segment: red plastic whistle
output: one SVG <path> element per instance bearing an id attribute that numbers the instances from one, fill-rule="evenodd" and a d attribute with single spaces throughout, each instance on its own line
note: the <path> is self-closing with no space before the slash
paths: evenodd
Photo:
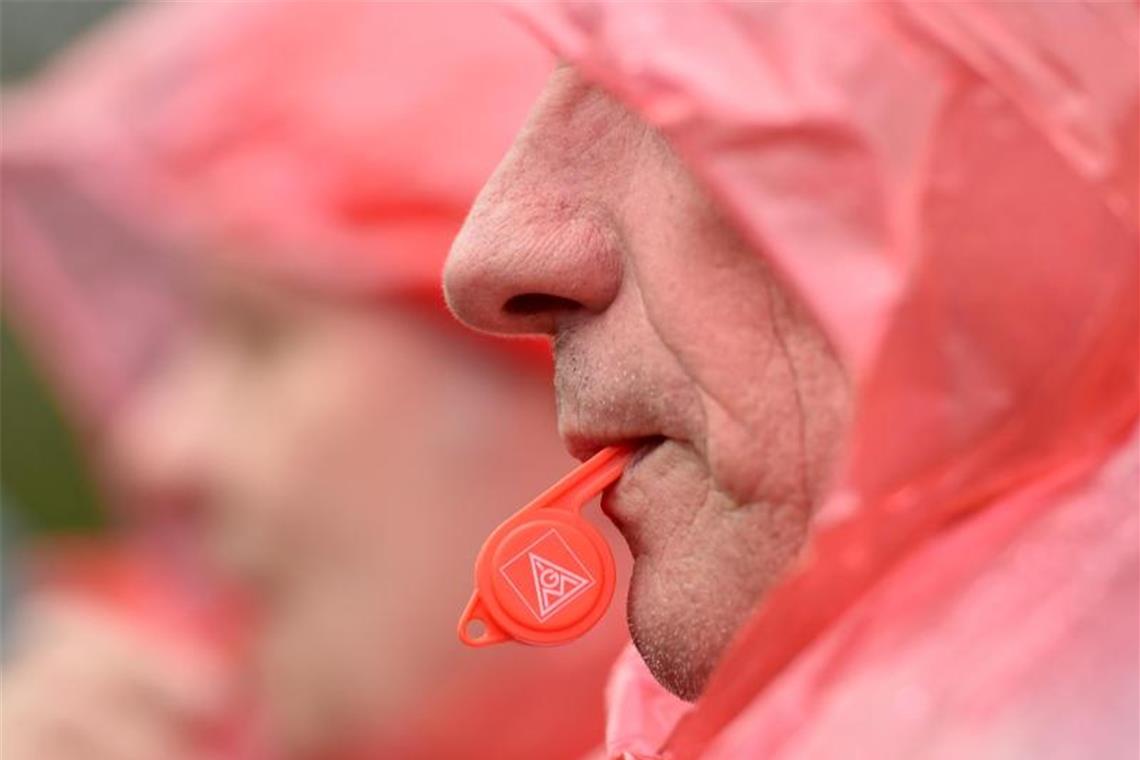
<path id="1" fill-rule="evenodd" d="M 614 446 L 603 449 L 497 527 L 486 540 L 475 562 L 475 591 L 459 619 L 458 632 L 461 642 L 477 648 L 512 640 L 533 645 L 554 645 L 569 642 L 589 631 L 603 616 L 611 603 L 615 583 L 615 564 L 612 551 L 599 531 L 580 514 L 584 505 L 620 477 L 636 449 L 628 446 Z"/>

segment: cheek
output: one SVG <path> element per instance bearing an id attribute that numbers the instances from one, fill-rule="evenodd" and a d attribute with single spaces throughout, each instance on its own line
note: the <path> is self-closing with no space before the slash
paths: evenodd
<path id="1" fill-rule="evenodd" d="M 710 467 L 716 486 L 741 503 L 762 499 L 770 501 L 802 501 L 803 469 L 802 411 L 795 373 L 779 323 L 782 301 L 771 274 L 759 255 L 741 240 L 670 154 L 656 157 L 671 169 L 658 170 L 659 182 L 641 184 L 638 209 L 631 207 L 629 261 L 650 325 L 700 399 L 700 419 L 690 423 L 699 429 L 692 440 Z"/>
<path id="2" fill-rule="evenodd" d="M 642 288 L 648 318 L 695 388 L 702 412 L 702 429 L 694 443 L 706 459 L 717 488 L 731 495 L 739 504 L 757 500 L 800 503 L 803 498 L 803 469 L 802 406 L 795 369 L 775 317 L 776 309 L 768 275 L 753 253 L 718 265 L 693 254 L 662 257 L 647 272 Z"/>
<path id="3" fill-rule="evenodd" d="M 336 551 L 353 532 L 353 520 L 362 519 L 370 490 L 374 488 L 384 453 L 379 450 L 385 438 L 384 410 L 369 393 L 368 370 L 330 345 L 321 350 L 300 347 L 264 377 L 245 405 L 242 441 L 235 455 L 242 458 L 238 474 L 242 482 L 237 498 L 262 526 L 267 539 L 300 554 L 299 560 Z"/>
<path id="4" fill-rule="evenodd" d="M 433 365 L 417 353 L 414 345 L 392 344 L 394 337 L 372 330 L 360 330 L 344 336 L 323 336 L 311 352 L 297 358 L 295 370 L 282 383 L 277 397 L 280 408 L 274 421 L 274 468 L 282 477 L 275 487 L 291 514 L 289 521 L 297 542 L 304 542 L 310 552 L 337 553 L 338 565 L 357 568 L 388 562 L 404 549 L 399 538 L 430 517 L 425 507 L 436 489 L 443 488 L 446 480 L 436 468 L 437 454 L 449 431 L 438 430 L 441 424 L 454 422 L 452 414 L 444 421 L 431 413 L 442 405 Z"/>

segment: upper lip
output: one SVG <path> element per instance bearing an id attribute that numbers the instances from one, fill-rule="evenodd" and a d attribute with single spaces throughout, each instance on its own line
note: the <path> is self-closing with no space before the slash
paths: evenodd
<path id="1" fill-rule="evenodd" d="M 559 371 L 558 361 L 567 355 L 563 352 L 556 352 L 556 388 L 559 433 L 568 452 L 578 460 L 585 461 L 606 447 L 621 444 L 633 445 L 668 435 L 651 399 L 643 396 L 630 384 L 625 383 L 615 386 L 614 380 L 607 381 L 594 378 L 587 371 Z"/>
<path id="2" fill-rule="evenodd" d="M 593 433 L 575 430 L 563 432 L 562 437 L 566 447 L 570 454 L 580 461 L 585 461 L 606 447 L 621 444 L 646 444 L 661 438 L 660 434 L 653 432 L 627 431 L 618 431 Z"/>

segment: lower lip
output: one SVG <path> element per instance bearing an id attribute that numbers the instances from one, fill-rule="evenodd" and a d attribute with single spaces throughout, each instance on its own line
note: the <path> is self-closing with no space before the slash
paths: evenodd
<path id="1" fill-rule="evenodd" d="M 634 549 L 632 537 L 628 529 L 632 527 L 630 521 L 623 518 L 617 509 L 615 493 L 623 484 L 636 474 L 636 469 L 641 462 L 659 448 L 666 439 L 662 438 L 655 438 L 647 442 L 635 452 L 620 479 L 606 489 L 603 494 L 601 502 L 601 508 L 603 512 L 615 525 Z"/>
<path id="2" fill-rule="evenodd" d="M 661 436 L 655 436 L 645 440 L 644 442 L 632 456 L 625 472 L 627 472 L 637 465 L 643 459 L 659 447 L 666 439 Z"/>

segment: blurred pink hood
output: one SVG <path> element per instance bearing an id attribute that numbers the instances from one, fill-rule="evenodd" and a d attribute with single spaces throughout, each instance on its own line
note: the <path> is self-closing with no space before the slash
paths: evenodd
<path id="1" fill-rule="evenodd" d="M 1135 749 L 1137 717 L 1137 189 L 1137 22 L 1135 4 L 1021 3 L 667 4 L 607 2 L 522 5 L 517 10 L 553 49 L 660 129 L 751 241 L 799 293 L 828 332 L 851 372 L 858 399 L 845 456 L 802 561 L 742 630 L 698 703 L 691 708 L 662 692 L 634 654 L 622 659 L 611 683 L 610 754 L 678 758 L 874 757 L 1117 757 Z"/>
<path id="2" fill-rule="evenodd" d="M 443 260 L 475 194 L 507 148 L 553 63 L 550 54 L 496 9 L 467 5 L 287 1 L 246 3 L 148 3 L 126 9 L 6 101 L 2 161 L 6 311 L 19 320 L 85 423 L 101 417 L 119 403 L 183 317 L 178 295 L 180 254 L 209 252 L 305 286 L 376 295 L 418 295 L 442 307 L 439 280 Z"/>

